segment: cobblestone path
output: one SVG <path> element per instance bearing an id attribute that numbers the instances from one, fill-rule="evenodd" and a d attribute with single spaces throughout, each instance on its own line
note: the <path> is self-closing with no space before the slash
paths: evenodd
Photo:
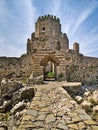
<path id="1" fill-rule="evenodd" d="M 40 85 L 37 87 L 37 91 L 35 96 L 32 101 L 26 115 L 24 116 L 23 117 L 20 125 L 18 129 L 19 130 L 98 130 L 98 126 L 97 126 L 96 122 L 93 121 L 90 116 L 85 113 L 85 112 L 70 96 L 61 86 L 61 84 L 57 82 L 51 82 L 49 83 L 44 85 Z"/>

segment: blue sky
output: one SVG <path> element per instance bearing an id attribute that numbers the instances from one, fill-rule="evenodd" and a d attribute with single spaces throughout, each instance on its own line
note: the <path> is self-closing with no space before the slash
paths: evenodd
<path id="1" fill-rule="evenodd" d="M 62 27 L 62 32 L 67 33 L 69 40 L 71 49 L 74 42 L 75 41 L 77 41 L 80 45 L 80 52 L 87 56 L 98 57 L 98 0 L 0 0 L 0 56 L 11 56 L 9 57 L 16 56 L 18 57 L 22 55 L 20 54 L 26 53 L 26 44 L 27 40 L 31 35 L 31 33 L 35 31 L 35 23 L 38 17 L 47 14 L 55 15 L 60 18 L 60 20 Z"/>

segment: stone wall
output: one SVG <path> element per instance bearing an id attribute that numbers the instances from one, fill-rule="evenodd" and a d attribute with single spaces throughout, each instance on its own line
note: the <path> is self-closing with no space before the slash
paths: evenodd
<path id="1" fill-rule="evenodd" d="M 84 83 L 91 83 L 95 84 L 98 83 L 98 59 L 96 58 L 86 57 L 79 53 L 75 52 L 75 51 L 70 49 L 65 53 L 61 52 L 45 51 L 40 51 L 36 53 L 31 54 L 23 55 L 19 58 L 15 58 L 3 57 L 0 58 L 0 78 L 8 76 L 6 77 L 11 78 L 18 78 L 23 76 L 30 75 L 33 71 L 33 76 L 36 76 L 43 75 L 43 66 L 40 65 L 41 60 L 47 55 L 51 55 L 51 54 L 58 59 L 60 63 L 57 67 L 57 77 L 60 78 L 58 77 L 62 75 L 64 76 L 64 80 L 71 81 L 76 81 Z"/>
<path id="2" fill-rule="evenodd" d="M 23 55 L 19 58 L 9 57 L 0 57 L 0 77 L 3 78 L 1 77 L 6 77 L 7 76 L 9 78 L 13 78 L 23 76 L 31 73 L 33 68 L 33 59 L 32 55 Z"/>
<path id="3" fill-rule="evenodd" d="M 67 75 L 66 74 L 65 70 L 66 72 L 65 68 L 66 70 L 65 65 L 65 56 L 64 58 L 65 54 L 62 52 L 61 54 L 61 52 L 47 51 L 40 51 L 34 54 L 34 66 L 33 70 L 34 76 L 38 76 L 36 75 L 40 76 L 38 75 L 43 75 L 43 67 L 45 67 L 40 65 L 42 59 L 46 56 L 51 56 L 57 59 L 58 59 L 58 60 L 60 64 L 58 65 L 57 66 L 56 70 L 57 68 L 56 72 L 57 70 L 57 76 L 58 78 L 59 74 Z"/>
<path id="4" fill-rule="evenodd" d="M 5 57 L 0 57 L 0 75 L 2 75 L 14 73 L 18 70 L 19 66 L 18 67 L 19 63 L 19 58 L 17 58 L 11 57 L 13 58 Z"/>
<path id="5" fill-rule="evenodd" d="M 79 81 L 83 83 L 87 83 L 96 84 L 98 83 L 98 59 L 96 58 L 94 58 L 82 56 L 81 58 L 81 62 L 80 63 L 78 59 L 78 62 L 75 62 L 75 58 L 76 59 L 74 56 L 74 63 L 73 61 L 68 65 L 67 63 L 66 67 L 67 75 L 66 73 L 67 77 L 67 80 L 70 81 Z M 79 60 L 79 57 L 78 58 Z"/>
<path id="6" fill-rule="evenodd" d="M 84 58 L 85 63 L 90 64 L 98 64 L 98 58 L 92 57 L 83 56 L 85 57 Z"/>

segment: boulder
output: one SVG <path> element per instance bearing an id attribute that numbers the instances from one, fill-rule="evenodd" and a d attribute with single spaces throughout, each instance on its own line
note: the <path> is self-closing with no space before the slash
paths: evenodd
<path id="1" fill-rule="evenodd" d="M 5 109 L 5 111 L 7 111 L 11 109 L 12 108 L 12 104 L 11 100 L 8 100 L 3 102 L 3 106 Z"/>
<path id="2" fill-rule="evenodd" d="M 87 97 L 91 95 L 91 92 L 90 91 L 86 91 L 85 93 L 84 91 L 84 96 L 86 96 Z"/>
<path id="3" fill-rule="evenodd" d="M 2 126 L 0 126 L 0 130 L 8 130 L 6 127 Z"/>
<path id="4" fill-rule="evenodd" d="M 12 104 L 11 100 L 7 101 L 4 101 L 2 106 L 0 106 L 0 113 L 3 113 L 11 109 L 12 108 Z"/>
<path id="5" fill-rule="evenodd" d="M 5 110 L 4 106 L 0 106 L 0 113 L 4 113 L 5 111 Z"/>
<path id="6" fill-rule="evenodd" d="M 77 102 L 78 103 L 82 103 L 83 99 L 81 96 L 76 96 L 75 99 Z"/>
<path id="7" fill-rule="evenodd" d="M 96 90 L 93 92 L 93 96 L 97 98 L 98 98 L 98 90 Z"/>
<path id="8" fill-rule="evenodd" d="M 87 101 L 83 101 L 81 104 L 82 108 L 87 112 L 92 112 L 92 107 L 91 109 L 92 104 L 91 103 Z"/>
<path id="9" fill-rule="evenodd" d="M 16 112 L 15 117 L 19 118 L 20 116 L 20 112 Z"/>
<path id="10" fill-rule="evenodd" d="M 93 111 L 94 113 L 98 113 L 98 105 L 97 105 L 93 107 Z"/>
<path id="11" fill-rule="evenodd" d="M 16 81 L 13 81 L 9 80 L 5 86 L 4 83 L 2 87 L 1 85 L 1 93 L 3 101 L 12 99 L 13 94 L 14 92 L 19 90 L 19 89 L 23 87 L 22 83 L 15 80 Z"/>
<path id="12" fill-rule="evenodd" d="M 20 94 L 21 92 L 21 98 L 22 100 L 27 99 L 29 100 L 33 98 L 34 96 L 34 88 L 32 87 L 26 87 L 22 89 L 21 90 Z"/>
<path id="13" fill-rule="evenodd" d="M 92 104 L 88 101 L 84 101 L 80 104 L 84 107 L 87 106 L 92 106 Z"/>
<path id="14" fill-rule="evenodd" d="M 26 107 L 26 103 L 22 102 L 20 102 L 14 106 L 11 110 L 11 113 L 14 114 L 17 112 L 23 111 L 22 110 Z"/>
<path id="15" fill-rule="evenodd" d="M 79 94 L 82 92 L 82 84 L 80 82 L 76 82 L 72 83 L 74 82 L 70 82 L 66 84 L 64 83 L 62 84 L 63 88 L 72 96 Z"/>
<path id="16" fill-rule="evenodd" d="M 96 97 L 92 96 L 90 100 L 90 101 L 94 107 L 94 105 L 98 105 L 98 98 L 95 96 Z"/>
<path id="17" fill-rule="evenodd" d="M 20 91 L 21 89 L 13 93 L 13 98 L 12 96 L 13 100 L 13 105 L 17 104 L 19 101 L 22 101 L 21 96 L 21 92 Z"/>
<path id="18" fill-rule="evenodd" d="M 7 84 L 7 79 L 3 78 L 1 81 L 1 86 L 3 86 Z"/>
<path id="19" fill-rule="evenodd" d="M 22 83 L 18 81 L 14 80 L 14 81 L 9 80 L 7 84 L 7 88 L 8 87 L 10 92 L 14 92 L 18 90 L 23 87 L 24 87 Z"/>
<path id="20" fill-rule="evenodd" d="M 5 124 L 1 122 L 0 123 L 0 130 L 8 130 L 8 126 Z"/>

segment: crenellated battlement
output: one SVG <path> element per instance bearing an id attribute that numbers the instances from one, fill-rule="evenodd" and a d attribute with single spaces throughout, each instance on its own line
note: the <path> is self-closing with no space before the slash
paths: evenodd
<path id="1" fill-rule="evenodd" d="M 49 14 L 47 15 L 41 16 L 37 19 L 40 20 L 44 20 L 49 18 L 58 22 L 60 22 L 60 19 L 55 16 Z"/>
<path id="2" fill-rule="evenodd" d="M 35 37 L 46 37 L 47 36 L 52 38 L 49 39 L 54 39 L 52 37 L 59 37 L 59 35 L 61 32 L 61 28 L 60 19 L 55 16 L 49 14 L 47 15 L 41 16 L 38 18 L 36 23 L 35 24 Z"/>

